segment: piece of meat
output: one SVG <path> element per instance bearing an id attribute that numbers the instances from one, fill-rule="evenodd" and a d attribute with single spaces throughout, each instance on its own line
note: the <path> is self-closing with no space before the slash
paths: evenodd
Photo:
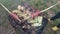
<path id="1" fill-rule="evenodd" d="M 34 17 L 39 15 L 41 12 L 39 10 L 35 10 L 37 11 L 30 16 L 33 18 L 34 18 Z"/>

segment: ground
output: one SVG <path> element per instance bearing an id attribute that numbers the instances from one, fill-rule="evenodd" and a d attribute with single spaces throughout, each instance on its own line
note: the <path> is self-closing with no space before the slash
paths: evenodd
<path id="1" fill-rule="evenodd" d="M 11 11 L 17 8 L 17 5 L 21 3 L 23 1 L 27 2 L 28 3 L 33 7 L 40 10 L 43 10 L 48 7 L 58 2 L 60 0 L 0 0 L 0 3 L 4 4 L 7 8 Z M 0 5 L 0 34 L 5 34 L 12 28 L 10 24 L 9 23 L 8 18 L 8 14 L 4 8 Z M 53 23 L 49 23 L 49 21 L 43 32 L 46 34 L 59 34 L 60 32 L 60 30 L 55 32 L 56 31 L 52 31 L 51 28 L 56 25 L 60 22 L 60 19 L 56 19 L 58 20 L 53 21 Z M 48 11 L 53 12 L 55 13 L 55 14 L 59 12 L 60 10 L 60 4 L 51 9 L 46 12 L 50 12 Z"/>
<path id="2" fill-rule="evenodd" d="M 6 34 L 8 30 L 5 28 L 1 26 L 0 27 L 0 34 Z"/>

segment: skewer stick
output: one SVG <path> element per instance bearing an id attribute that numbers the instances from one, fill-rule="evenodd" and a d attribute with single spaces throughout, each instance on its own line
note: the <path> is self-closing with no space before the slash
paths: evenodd
<path id="1" fill-rule="evenodd" d="M 11 13 L 1 2 L 0 5 L 9 13 Z"/>
<path id="2" fill-rule="evenodd" d="M 60 1 L 55 4 L 41 11 L 41 13 L 46 11 L 54 7 L 60 3 Z"/>
<path id="3" fill-rule="evenodd" d="M 9 11 L 1 2 L 0 5 L 10 14 L 12 14 L 10 15 L 16 19 L 21 22 L 21 21 L 18 17 L 18 16 Z"/>

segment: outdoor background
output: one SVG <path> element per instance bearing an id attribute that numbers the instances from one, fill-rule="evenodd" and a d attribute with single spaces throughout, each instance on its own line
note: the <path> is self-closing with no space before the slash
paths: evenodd
<path id="1" fill-rule="evenodd" d="M 52 5 L 53 5 L 59 1 L 60 1 L 60 0 L 0 0 L 0 3 L 1 3 L 5 6 L 11 11 L 17 9 L 17 5 L 24 1 L 25 2 L 29 3 L 32 7 L 37 8 L 35 9 L 43 10 L 47 8 Z M 8 14 L 10 13 L 6 12 L 6 10 L 0 5 L 0 34 L 5 34 L 11 29 L 12 29 L 11 25 L 9 23 L 8 18 Z M 60 23 L 60 19 L 58 19 L 52 22 L 48 22 L 48 23 L 43 32 L 45 34 L 60 34 L 60 30 L 56 31 L 52 31 L 51 28 L 59 23 Z M 46 12 L 47 15 L 48 13 L 51 14 L 50 12 L 54 13 L 52 14 L 54 15 L 58 13 L 59 11 L 60 13 L 60 4 L 47 11 Z M 49 16 L 48 16 L 49 18 L 51 17 Z"/>

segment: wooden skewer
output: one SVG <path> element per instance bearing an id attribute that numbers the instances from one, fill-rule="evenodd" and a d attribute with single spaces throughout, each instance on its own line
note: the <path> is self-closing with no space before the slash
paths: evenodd
<path id="1" fill-rule="evenodd" d="M 1 2 L 0 5 L 10 14 L 11 13 Z"/>
<path id="2" fill-rule="evenodd" d="M 54 7 L 60 3 L 60 1 L 55 4 L 39 12 L 41 12 L 41 13 L 46 11 Z"/>
<path id="3" fill-rule="evenodd" d="M 12 13 L 1 3 L 0 4 L 11 16 L 21 22 L 21 21 L 18 17 L 18 16 Z"/>

